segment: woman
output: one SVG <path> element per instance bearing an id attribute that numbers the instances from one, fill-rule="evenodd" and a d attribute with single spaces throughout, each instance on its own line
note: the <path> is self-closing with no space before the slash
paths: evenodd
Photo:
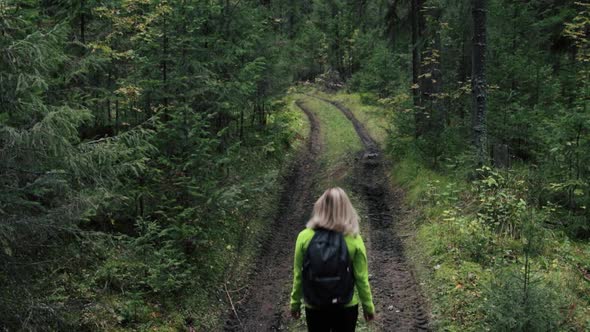
<path id="1" fill-rule="evenodd" d="M 357 321 L 359 300 L 362 305 L 365 319 L 369 321 L 373 320 L 375 311 L 368 279 L 368 273 L 366 249 L 359 233 L 359 217 L 345 192 L 339 187 L 327 189 L 314 205 L 313 213 L 304 230 L 299 233 L 296 243 L 294 263 L 294 274 L 290 305 L 291 313 L 294 318 L 300 318 L 301 304 L 305 301 L 305 306 L 307 326 L 309 332 L 322 331 L 355 331 Z M 330 305 L 319 307 L 310 305 L 310 297 L 304 288 L 310 283 L 306 283 L 307 273 L 304 268 L 309 266 L 309 252 L 306 253 L 315 234 L 326 231 L 343 238 L 348 252 L 348 259 L 352 266 L 351 274 L 354 278 L 354 294 L 348 302 L 341 305 Z M 338 302 L 335 298 L 333 303 Z"/>

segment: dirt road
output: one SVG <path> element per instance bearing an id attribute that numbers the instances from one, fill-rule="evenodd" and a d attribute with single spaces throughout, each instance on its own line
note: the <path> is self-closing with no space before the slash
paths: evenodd
<path id="1" fill-rule="evenodd" d="M 350 110 L 338 102 L 322 99 L 336 107 L 351 121 L 364 147 L 359 153 L 353 172 L 354 190 L 364 199 L 369 215 L 368 227 L 366 236 L 368 249 L 370 276 L 378 318 L 373 326 L 375 330 L 388 331 L 421 331 L 428 330 L 428 319 L 414 276 L 406 261 L 402 242 L 395 232 L 395 224 L 399 217 L 400 198 L 392 192 L 387 182 L 380 149 L 363 125 L 354 116 Z M 236 304 L 237 315 L 232 311 L 225 327 L 225 331 L 283 331 L 287 329 L 289 295 L 291 288 L 293 247 L 298 232 L 302 230 L 311 211 L 314 199 L 314 176 L 318 170 L 318 159 L 322 152 L 322 143 L 320 123 L 313 110 L 301 99 L 295 103 L 307 116 L 310 122 L 310 133 L 306 147 L 300 151 L 286 180 L 280 202 L 279 213 L 272 226 L 274 230 L 263 246 L 262 253 L 257 262 L 255 270 L 244 295 L 245 302 Z"/>
<path id="2" fill-rule="evenodd" d="M 375 322 L 381 331 L 428 331 L 428 319 L 418 287 L 412 271 L 406 261 L 403 244 L 396 231 L 396 221 L 400 219 L 401 198 L 390 189 L 383 163 L 382 155 L 377 143 L 373 140 L 362 123 L 357 120 L 352 112 L 339 102 L 325 100 L 339 109 L 352 123 L 364 146 L 364 150 L 360 152 L 355 166 L 354 179 L 354 190 L 361 193 L 365 201 L 369 216 L 369 243 L 368 248 L 369 266 L 372 277 L 370 281 L 373 288 L 373 294 L 379 319 Z"/>

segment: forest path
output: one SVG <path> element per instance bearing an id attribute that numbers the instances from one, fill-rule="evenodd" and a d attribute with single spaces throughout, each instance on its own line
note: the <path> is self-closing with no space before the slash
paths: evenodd
<path id="1" fill-rule="evenodd" d="M 370 280 L 377 312 L 377 319 L 368 330 L 389 331 L 428 331 L 427 314 L 416 282 L 405 256 L 402 241 L 396 234 L 396 223 L 400 215 L 401 198 L 389 187 L 379 147 L 361 122 L 357 120 L 352 111 L 339 102 L 311 95 L 307 98 L 297 100 L 296 104 L 307 116 L 310 122 L 310 134 L 306 147 L 300 151 L 286 180 L 280 203 L 278 216 L 274 222 L 270 237 L 264 244 L 245 295 L 245 301 L 236 306 L 238 318 L 233 314 L 226 324 L 225 331 L 282 331 L 296 328 L 288 324 L 288 305 L 292 279 L 292 255 L 297 233 L 302 230 L 313 205 L 316 182 L 314 177 L 324 165 L 319 162 L 325 144 L 316 112 L 320 112 L 303 101 L 313 98 L 338 109 L 350 122 L 359 138 L 363 147 L 351 165 L 345 165 L 351 171 L 348 180 L 355 196 L 360 197 L 370 220 L 363 229 L 369 257 Z M 366 325 L 359 330 L 366 330 Z"/>
<path id="2" fill-rule="evenodd" d="M 353 185 L 353 191 L 358 192 L 363 199 L 369 216 L 368 228 L 363 229 L 368 234 L 367 243 L 369 261 L 370 281 L 378 318 L 374 324 L 377 330 L 386 331 L 429 331 L 428 315 L 416 280 L 405 256 L 403 244 L 397 232 L 397 224 L 401 217 L 402 200 L 399 191 L 392 190 L 389 184 L 381 151 L 378 144 L 371 136 L 363 124 L 355 117 L 354 113 L 340 102 L 314 96 L 338 108 L 352 123 L 364 147 L 359 153 L 354 166 Z"/>

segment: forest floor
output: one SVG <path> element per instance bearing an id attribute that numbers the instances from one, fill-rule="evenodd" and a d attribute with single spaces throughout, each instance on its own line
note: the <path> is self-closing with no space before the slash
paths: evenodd
<path id="1" fill-rule="evenodd" d="M 354 203 L 367 221 L 360 226 L 366 242 L 369 258 L 370 281 L 378 318 L 371 324 L 359 323 L 359 330 L 382 331 L 420 331 L 429 329 L 428 312 L 411 267 L 406 258 L 402 241 L 399 235 L 402 212 L 401 191 L 389 185 L 379 145 L 350 109 L 337 102 L 317 96 L 305 95 L 295 95 L 295 106 L 305 113 L 310 123 L 310 132 L 307 143 L 301 150 L 285 180 L 277 216 L 273 222 L 271 231 L 251 272 L 248 284 L 239 293 L 229 296 L 240 300 L 232 301 L 229 316 L 225 324 L 225 331 L 272 331 L 299 330 L 305 328 L 302 321 L 295 323 L 289 318 L 288 304 L 291 287 L 293 250 L 297 234 L 303 229 L 317 195 L 327 186 L 341 185 L 349 190 Z M 354 139 L 353 144 L 346 144 L 350 139 Z"/>

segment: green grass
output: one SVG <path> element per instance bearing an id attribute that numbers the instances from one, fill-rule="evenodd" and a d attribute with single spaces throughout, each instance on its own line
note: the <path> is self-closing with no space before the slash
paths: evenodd
<path id="1" fill-rule="evenodd" d="M 426 295 L 430 299 L 436 329 L 448 331 L 479 331 L 485 328 L 487 302 L 486 295 L 491 279 L 507 268 L 517 268 L 523 264 L 522 250 L 523 242 L 518 239 L 511 239 L 484 228 L 475 214 L 479 198 L 469 190 L 470 185 L 463 180 L 431 171 L 410 155 L 396 161 L 391 173 L 397 184 L 406 189 L 406 203 L 415 209 L 406 221 L 416 229 L 416 234 L 408 243 L 408 254 L 416 266 L 418 277 L 425 286 Z M 587 330 L 590 326 L 590 283 L 583 280 L 572 262 L 589 262 L 588 243 L 572 243 L 561 232 L 541 228 L 544 235 L 545 248 L 541 254 L 531 259 L 535 278 L 555 292 L 554 298 L 560 306 L 559 310 L 566 312 L 561 330 Z"/>
<path id="2" fill-rule="evenodd" d="M 322 140 L 323 141 L 322 152 L 320 160 L 321 166 L 321 174 L 318 175 L 319 183 L 318 188 L 327 188 L 335 186 L 346 186 L 346 179 L 350 171 L 355 153 L 362 149 L 361 143 L 353 127 L 349 121 L 338 109 L 331 105 L 320 100 L 301 94 L 297 94 L 292 97 L 295 100 L 300 100 L 316 114 L 320 123 Z"/>
<path id="3" fill-rule="evenodd" d="M 486 295 L 491 279 L 502 269 L 518 266 L 511 257 L 522 248 L 522 242 L 504 237 L 485 229 L 476 217 L 478 198 L 470 191 L 471 185 L 460 175 L 465 173 L 446 174 L 433 171 L 414 154 L 411 139 L 407 140 L 405 154 L 401 156 L 386 155 L 393 163 L 389 176 L 395 184 L 403 188 L 405 192 L 404 200 L 410 210 L 402 223 L 403 231 L 411 236 L 406 239 L 407 254 L 427 297 L 433 316 L 433 322 L 435 330 L 454 331 L 479 331 L 485 328 L 486 310 Z M 544 230 L 546 246 L 541 255 L 532 259 L 532 269 L 536 278 L 555 291 L 558 296 L 557 301 L 565 318 L 561 330 L 572 330 L 585 331 L 590 330 L 590 283 L 582 278 L 575 264 L 587 265 L 590 260 L 590 245 L 586 242 L 572 242 L 559 230 Z M 386 111 L 374 106 L 363 105 L 359 94 L 350 95 L 343 93 L 329 95 L 314 91 L 323 97 L 339 101 L 346 105 L 366 127 L 374 138 L 382 144 L 389 140 L 387 129 L 393 119 Z"/>
<path id="4" fill-rule="evenodd" d="M 294 143 L 297 147 L 304 143 L 309 136 L 310 126 L 309 122 L 306 116 L 299 108 L 294 102 L 303 95 L 295 94 L 289 94 L 284 98 L 284 102 L 286 106 L 287 113 L 291 121 L 289 121 L 289 125 L 292 130 L 297 133 Z"/>
<path id="5" fill-rule="evenodd" d="M 313 110 L 320 120 L 322 134 L 325 144 L 322 156 L 327 163 L 331 164 L 335 164 L 340 162 L 352 153 L 359 151 L 362 147 L 361 143 L 353 127 L 350 122 L 338 109 L 331 105 L 319 100 L 305 96 L 302 100 Z"/>
<path id="6" fill-rule="evenodd" d="M 388 138 L 388 128 L 390 128 L 392 121 L 391 112 L 381 107 L 363 104 L 361 95 L 357 93 L 353 94 L 349 94 L 344 92 L 340 92 L 333 94 L 327 94 L 323 92 L 317 91 L 314 93 L 322 97 L 340 102 L 350 109 L 358 120 L 363 123 L 373 139 L 379 143 L 383 148 Z"/>

